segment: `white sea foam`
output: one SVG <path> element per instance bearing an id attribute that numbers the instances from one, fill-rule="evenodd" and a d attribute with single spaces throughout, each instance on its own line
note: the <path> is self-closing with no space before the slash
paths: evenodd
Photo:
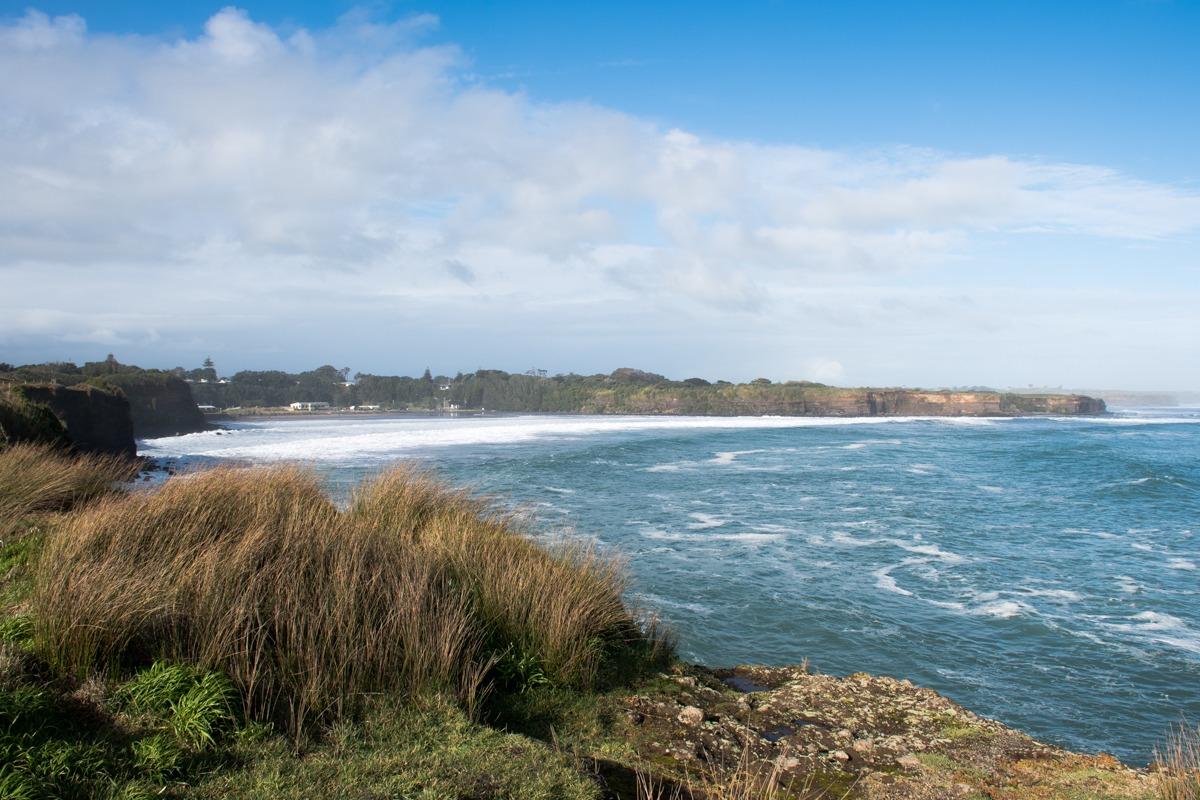
<path id="1" fill-rule="evenodd" d="M 565 488 L 550 486 L 544 486 L 543 488 L 548 491 L 559 494 L 573 494 L 577 491 L 575 489 Z"/>
<path id="2" fill-rule="evenodd" d="M 1142 588 L 1132 577 L 1126 576 L 1116 576 L 1115 579 L 1117 581 L 1118 587 L 1123 593 L 1134 594 L 1140 592 Z"/>
<path id="3" fill-rule="evenodd" d="M 1169 569 L 1182 570 L 1194 570 L 1197 568 L 1196 563 L 1190 560 L 1182 558 L 1173 558 L 1168 561 L 1167 566 Z"/>
<path id="4" fill-rule="evenodd" d="M 1078 592 L 1062 589 L 1046 589 L 1025 587 L 1022 590 L 1024 594 L 1034 597 L 1040 597 L 1055 601 L 1066 602 L 1064 603 L 1077 602 L 1083 598 Z"/>
<path id="5" fill-rule="evenodd" d="M 782 534 L 787 534 L 793 532 L 793 528 L 788 526 L 766 523 L 759 523 L 752 526 L 754 530 L 767 533 Z"/>
<path id="6" fill-rule="evenodd" d="M 688 523 L 688 528 L 695 530 L 712 528 L 724 526 L 729 520 L 718 516 L 700 512 L 694 512 L 687 515 L 696 522 Z"/>
<path id="7" fill-rule="evenodd" d="M 486 444 L 516 444 L 545 439 L 584 437 L 609 433 L 649 431 L 805 428 L 892 424 L 928 419 L 936 421 L 946 418 L 896 417 L 758 417 L 540 416 L 524 415 L 507 417 L 419 418 L 388 418 L 364 420 L 326 419 L 274 419 L 252 424 L 241 423 L 230 432 L 208 432 L 142 441 L 140 450 L 144 455 L 166 457 L 191 455 L 258 460 L 322 460 L 367 459 L 443 447 Z"/>
<path id="8" fill-rule="evenodd" d="M 870 445 L 902 445 L 904 442 L 898 439 L 868 439 L 840 446 L 842 449 L 855 450 L 864 448 Z"/>
<path id="9" fill-rule="evenodd" d="M 1062 530 L 1064 533 L 1086 535 L 1104 539 L 1113 539 L 1118 538 L 1116 534 L 1103 531 L 1094 531 L 1089 529 L 1073 528 L 1066 528 Z"/>
<path id="10" fill-rule="evenodd" d="M 911 553 L 928 556 L 941 560 L 947 563 L 960 563 L 966 560 L 962 555 L 943 550 L 936 544 L 915 543 L 897 539 L 886 539 L 887 543 Z M 920 540 L 920 534 L 915 539 Z"/>
<path id="11" fill-rule="evenodd" d="M 1119 623 L 1110 623 L 1105 626 L 1118 631 L 1132 634 L 1144 639 L 1200 655 L 1200 633 L 1192 629 L 1181 619 L 1170 614 L 1151 611 L 1145 611 L 1134 615 L 1125 622 Z"/>
<path id="12" fill-rule="evenodd" d="M 888 566 L 875 570 L 872 574 L 876 579 L 875 586 L 884 591 L 904 596 L 913 596 L 912 592 L 899 586 L 895 579 L 890 574 L 893 570 L 903 566 L 903 563 Z"/>
<path id="13" fill-rule="evenodd" d="M 1002 619 L 1007 619 L 1032 613 L 1032 609 L 1025 603 L 1015 600 L 997 600 L 973 609 L 971 613 L 978 616 L 984 616 Z"/>
<path id="14" fill-rule="evenodd" d="M 751 543 L 771 542 L 778 541 L 784 538 L 783 534 L 767 532 L 758 532 L 753 530 L 749 531 L 710 534 L 699 538 L 711 540 L 737 541 Z"/>
<path id="15" fill-rule="evenodd" d="M 853 547 L 862 547 L 875 545 L 880 543 L 881 539 L 859 539 L 848 534 L 842 531 L 835 531 L 831 536 L 831 541 L 837 544 Z"/>
<path id="16" fill-rule="evenodd" d="M 750 449 L 752 450 L 732 451 L 724 451 L 715 453 L 713 458 L 709 459 L 707 463 L 719 465 L 731 465 L 741 456 L 756 454 L 766 452 L 764 449 Z"/>
<path id="17" fill-rule="evenodd" d="M 1004 493 L 1005 489 L 1001 487 L 990 485 L 979 485 L 978 488 L 986 492 L 996 494 Z"/>

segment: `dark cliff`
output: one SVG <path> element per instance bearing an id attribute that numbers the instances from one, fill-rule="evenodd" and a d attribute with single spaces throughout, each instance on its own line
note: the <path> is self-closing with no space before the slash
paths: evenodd
<path id="1" fill-rule="evenodd" d="M 67 440 L 79 451 L 130 456 L 136 453 L 129 403 L 122 395 L 93 386 L 19 385 L 8 390 L 10 408 L 19 409 L 22 421 L 5 422 L 5 436 L 11 441 L 33 441 L 57 443 Z"/>
<path id="2" fill-rule="evenodd" d="M 212 427 L 205 419 L 194 400 L 189 385 L 178 377 L 164 373 L 145 371 L 109 375 L 91 379 L 89 383 L 120 391 L 128 400 L 132 419 L 134 435 L 138 438 L 152 438 L 190 433 L 208 430 Z"/>
<path id="3" fill-rule="evenodd" d="M 10 386 L 0 385 L 0 448 L 20 443 L 32 443 L 68 446 L 70 441 L 61 422 L 47 406 L 29 401 Z"/>

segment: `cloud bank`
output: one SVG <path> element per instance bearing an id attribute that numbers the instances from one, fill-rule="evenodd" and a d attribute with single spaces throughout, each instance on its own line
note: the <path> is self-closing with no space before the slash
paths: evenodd
<path id="1" fill-rule="evenodd" d="M 1015 312 L 1087 326 L 1103 324 L 1093 312 L 1124 295 L 1117 286 L 1015 297 L 971 284 L 995 246 L 1050 270 L 1062 241 L 1128 253 L 1176 253 L 1200 227 L 1200 193 L 1088 165 L 995 155 L 959 155 L 906 147 L 851 151 L 714 139 L 590 104 L 551 104 L 475 80 L 459 49 L 422 44 L 438 20 L 425 14 L 383 24 L 352 14 L 331 29 L 282 34 L 231 7 L 209 18 L 202 35 L 182 40 L 90 34 L 83 19 L 29 12 L 0 26 L 0 342 L 19 354 L 94 346 L 182 359 L 185 353 L 244 352 L 247 366 L 285 357 L 304 364 L 362 353 L 385 359 L 377 337 L 396 337 L 465 369 L 495 358 L 561 359 L 554 369 L 623 363 L 640 354 L 660 370 L 769 371 L 779 377 L 892 378 L 871 342 L 900 334 L 914 348 L 966 330 L 976 348 L 1009 330 Z M 1139 300 L 1177 336 L 1195 329 L 1166 295 Z M 910 382 L 951 379 L 915 365 L 930 355 L 913 351 Z"/>

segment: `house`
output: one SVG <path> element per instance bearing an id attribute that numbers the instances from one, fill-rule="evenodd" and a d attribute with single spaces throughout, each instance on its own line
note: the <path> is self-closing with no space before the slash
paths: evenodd
<path id="1" fill-rule="evenodd" d="M 330 408 L 329 402 L 315 401 L 310 402 L 306 401 L 304 402 L 294 402 L 289 405 L 289 409 L 300 411 L 306 411 L 325 410 Z"/>
<path id="2" fill-rule="evenodd" d="M 201 411 L 207 413 L 214 412 L 218 409 L 212 405 L 201 404 L 196 407 Z"/>

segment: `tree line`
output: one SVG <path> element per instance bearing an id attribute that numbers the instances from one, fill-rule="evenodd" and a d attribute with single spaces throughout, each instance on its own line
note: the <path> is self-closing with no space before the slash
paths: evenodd
<path id="1" fill-rule="evenodd" d="M 222 378 L 210 357 L 194 369 L 148 370 L 119 362 L 112 354 L 106 360 L 78 365 L 66 362 L 19 366 L 0 364 L 0 378 L 27 382 L 71 384 L 103 380 L 111 376 L 138 377 L 143 380 L 181 379 L 189 384 L 196 403 L 222 409 L 285 406 L 294 402 L 323 402 L 335 407 L 377 406 L 383 409 L 439 409 L 450 408 L 548 412 L 685 410 L 691 413 L 734 413 L 771 395 L 778 401 L 794 391 L 823 386 L 806 381 L 777 384 L 761 378 L 744 385 L 694 378 L 676 381 L 655 373 L 624 367 L 607 374 L 580 375 L 572 373 L 549 375 L 542 369 L 517 374 L 488 368 L 452 376 L 434 375 L 428 368 L 417 377 L 356 373 L 351 380 L 350 368 L 327 365 L 296 373 L 279 370 L 244 370 Z"/>

